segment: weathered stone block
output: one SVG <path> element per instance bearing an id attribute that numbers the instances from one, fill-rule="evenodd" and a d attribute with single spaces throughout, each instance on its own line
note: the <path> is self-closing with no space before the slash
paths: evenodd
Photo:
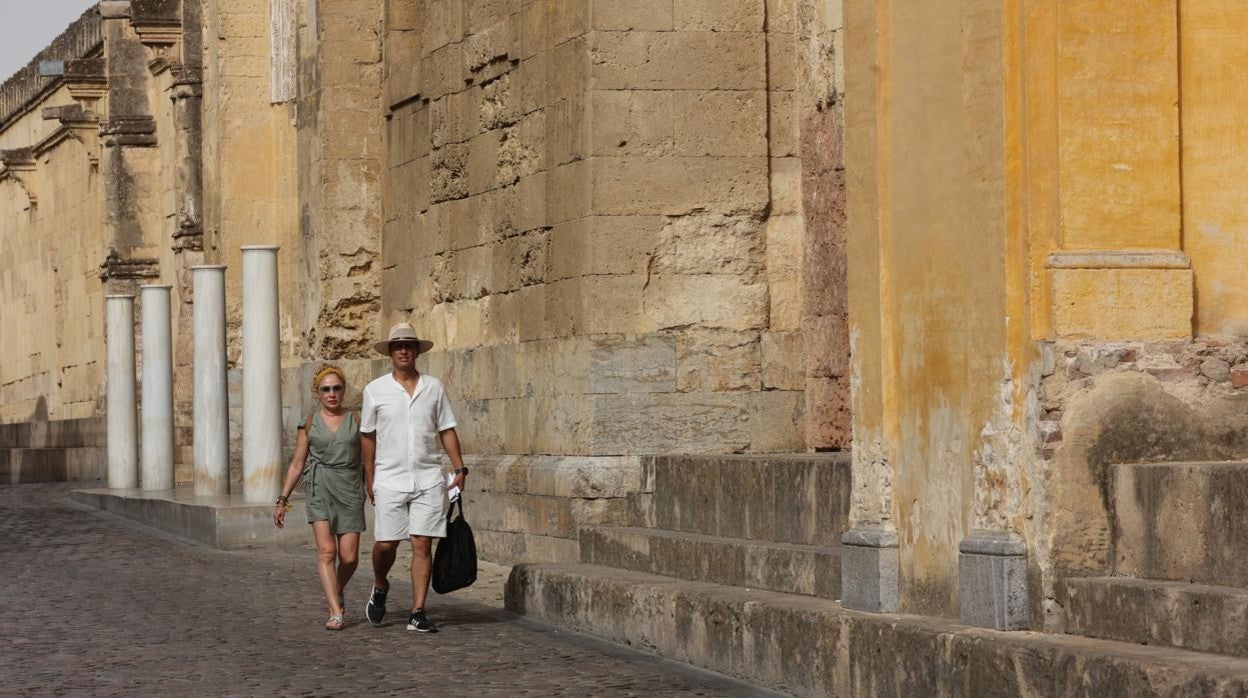
<path id="1" fill-rule="evenodd" d="M 682 215 L 697 211 L 715 213 L 761 212 L 769 200 L 765 159 L 754 157 L 596 157 L 591 162 L 593 185 L 593 213 L 613 215 L 648 214 Z"/>
<path id="2" fill-rule="evenodd" d="M 769 390 L 803 390 L 805 386 L 803 339 L 803 333 L 794 331 L 787 332 L 766 332 L 761 334 L 760 341 L 762 381 L 762 388 Z"/>
<path id="3" fill-rule="evenodd" d="M 548 224 L 555 224 L 583 217 L 589 215 L 591 208 L 591 162 L 582 160 L 552 168 L 547 174 L 545 195 Z"/>
<path id="4" fill-rule="evenodd" d="M 702 91 L 674 91 L 671 103 L 674 129 L 674 153 L 683 156 L 764 156 L 768 154 L 768 131 L 767 96 L 762 90 Z"/>
<path id="5" fill-rule="evenodd" d="M 750 451 L 754 453 L 797 453 L 806 451 L 804 414 L 805 398 L 801 391 L 763 391 L 749 393 L 747 398 L 750 406 Z"/>
<path id="6" fill-rule="evenodd" d="M 587 117 L 586 108 L 588 97 L 585 93 L 578 93 L 559 101 L 531 117 L 542 119 L 545 131 L 543 135 L 545 163 L 554 166 L 586 158 L 590 153 L 590 121 Z"/>
<path id="7" fill-rule="evenodd" d="M 677 386 L 681 392 L 713 392 L 739 390 L 758 390 L 761 386 L 761 360 L 758 333 L 708 330 L 695 330 L 679 333 L 675 343 L 675 357 Z"/>
<path id="8" fill-rule="evenodd" d="M 743 32 L 763 32 L 765 12 L 763 0 L 674 0 L 674 28 L 679 31 Z"/>
<path id="9" fill-rule="evenodd" d="M 674 392 L 676 388 L 677 356 L 677 344 L 673 336 L 647 335 L 640 337 L 616 335 L 605 335 L 592 338 L 590 359 L 589 391 L 593 393 L 631 393 Z"/>
<path id="10" fill-rule="evenodd" d="M 645 290 L 648 279 L 645 274 L 597 275 L 585 277 L 580 285 L 584 295 L 584 320 L 582 326 L 585 332 L 593 334 L 642 333 L 653 332 L 656 328 L 654 321 L 644 310 Z"/>
<path id="11" fill-rule="evenodd" d="M 750 280 L 761 272 L 764 263 L 762 222 L 754 215 L 727 215 L 697 213 L 668 219 L 668 223 L 661 230 L 651 269 L 654 274 L 738 274 Z"/>
<path id="12" fill-rule="evenodd" d="M 657 90 L 597 90 L 592 91 L 592 151 L 594 155 L 611 156 L 637 155 L 654 156 L 671 154 L 675 146 L 675 124 L 673 110 L 674 92 Z"/>
<path id="13" fill-rule="evenodd" d="M 668 31 L 673 30 L 673 3 L 669 0 L 594 0 L 592 4 L 592 28 L 596 30 L 617 31 L 637 30 Z"/>
<path id="14" fill-rule="evenodd" d="M 897 532 L 870 526 L 854 526 L 842 536 L 842 604 L 844 608 L 879 613 L 895 613 L 898 607 L 899 553 Z"/>
<path id="15" fill-rule="evenodd" d="M 651 277 L 649 284 L 644 287 L 644 306 L 646 315 L 658 328 L 672 328 L 690 325 L 742 331 L 761 329 L 766 326 L 767 310 L 767 286 L 762 283 L 750 283 L 735 275 L 709 275 L 658 275 Z"/>
<path id="16" fill-rule="evenodd" d="M 592 43 L 594 82 L 599 89 L 699 89 L 710 90 L 763 89 L 765 85 L 764 63 L 761 59 L 764 50 L 762 34 L 679 31 L 675 32 L 596 32 Z"/>
<path id="17" fill-rule="evenodd" d="M 1019 630 L 1028 628 L 1027 574 L 1026 545 L 1006 532 L 976 530 L 959 544 L 959 593 L 962 623 L 1001 630 Z"/>
<path id="18" fill-rule="evenodd" d="M 629 454 L 670 452 L 678 443 L 683 450 L 695 452 L 744 450 L 748 445 L 747 416 L 745 407 L 737 396 L 712 394 L 674 393 L 657 394 L 589 395 L 588 400 L 590 411 L 588 441 L 591 454 Z"/>

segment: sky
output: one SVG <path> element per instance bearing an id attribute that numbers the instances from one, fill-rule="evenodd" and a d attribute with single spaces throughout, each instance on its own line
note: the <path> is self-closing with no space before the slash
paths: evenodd
<path id="1" fill-rule="evenodd" d="M 0 0 L 0 84 L 26 64 L 90 6 L 95 5 L 95 0 Z"/>

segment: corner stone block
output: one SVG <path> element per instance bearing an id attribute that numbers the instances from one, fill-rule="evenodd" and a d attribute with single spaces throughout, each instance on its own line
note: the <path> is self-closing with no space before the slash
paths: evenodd
<path id="1" fill-rule="evenodd" d="M 975 530 L 959 546 L 960 619 L 964 624 L 1001 630 L 1025 630 L 1029 626 L 1027 595 L 1027 564 L 1025 543 L 1006 532 Z"/>
<path id="2" fill-rule="evenodd" d="M 848 609 L 879 613 L 892 613 L 898 610 L 899 551 L 897 535 L 895 531 L 876 526 L 858 525 L 845 532 L 842 537 L 842 606 Z"/>

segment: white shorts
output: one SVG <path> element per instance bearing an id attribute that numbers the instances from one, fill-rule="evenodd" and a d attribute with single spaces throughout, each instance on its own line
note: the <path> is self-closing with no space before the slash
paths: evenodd
<path id="1" fill-rule="evenodd" d="M 420 536 L 442 538 L 446 535 L 447 490 L 444 485 L 417 492 L 397 492 L 374 486 L 374 510 L 375 516 L 374 539 L 378 541 L 394 541 L 406 539 L 410 536 Z"/>

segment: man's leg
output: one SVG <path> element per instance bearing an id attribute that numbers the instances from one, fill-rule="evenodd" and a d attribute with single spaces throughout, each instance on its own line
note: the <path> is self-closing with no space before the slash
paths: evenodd
<path id="1" fill-rule="evenodd" d="M 413 588 L 413 612 L 424 608 L 430 581 L 432 561 L 431 556 L 431 548 L 432 538 L 425 536 L 412 536 L 410 540 L 412 545 L 412 559 L 410 571 Z"/>
<path id="2" fill-rule="evenodd" d="M 390 492 L 377 486 L 374 490 L 375 521 L 374 532 L 376 541 L 372 551 L 372 561 L 375 580 L 366 609 L 366 616 L 372 624 L 379 625 L 385 617 L 386 596 L 389 590 L 387 576 L 395 561 L 399 542 L 408 535 L 408 494 Z"/>
<path id="3" fill-rule="evenodd" d="M 374 585 L 383 591 L 388 589 L 387 575 L 395 562 L 400 541 L 375 541 L 372 552 L 372 561 L 375 579 Z"/>

